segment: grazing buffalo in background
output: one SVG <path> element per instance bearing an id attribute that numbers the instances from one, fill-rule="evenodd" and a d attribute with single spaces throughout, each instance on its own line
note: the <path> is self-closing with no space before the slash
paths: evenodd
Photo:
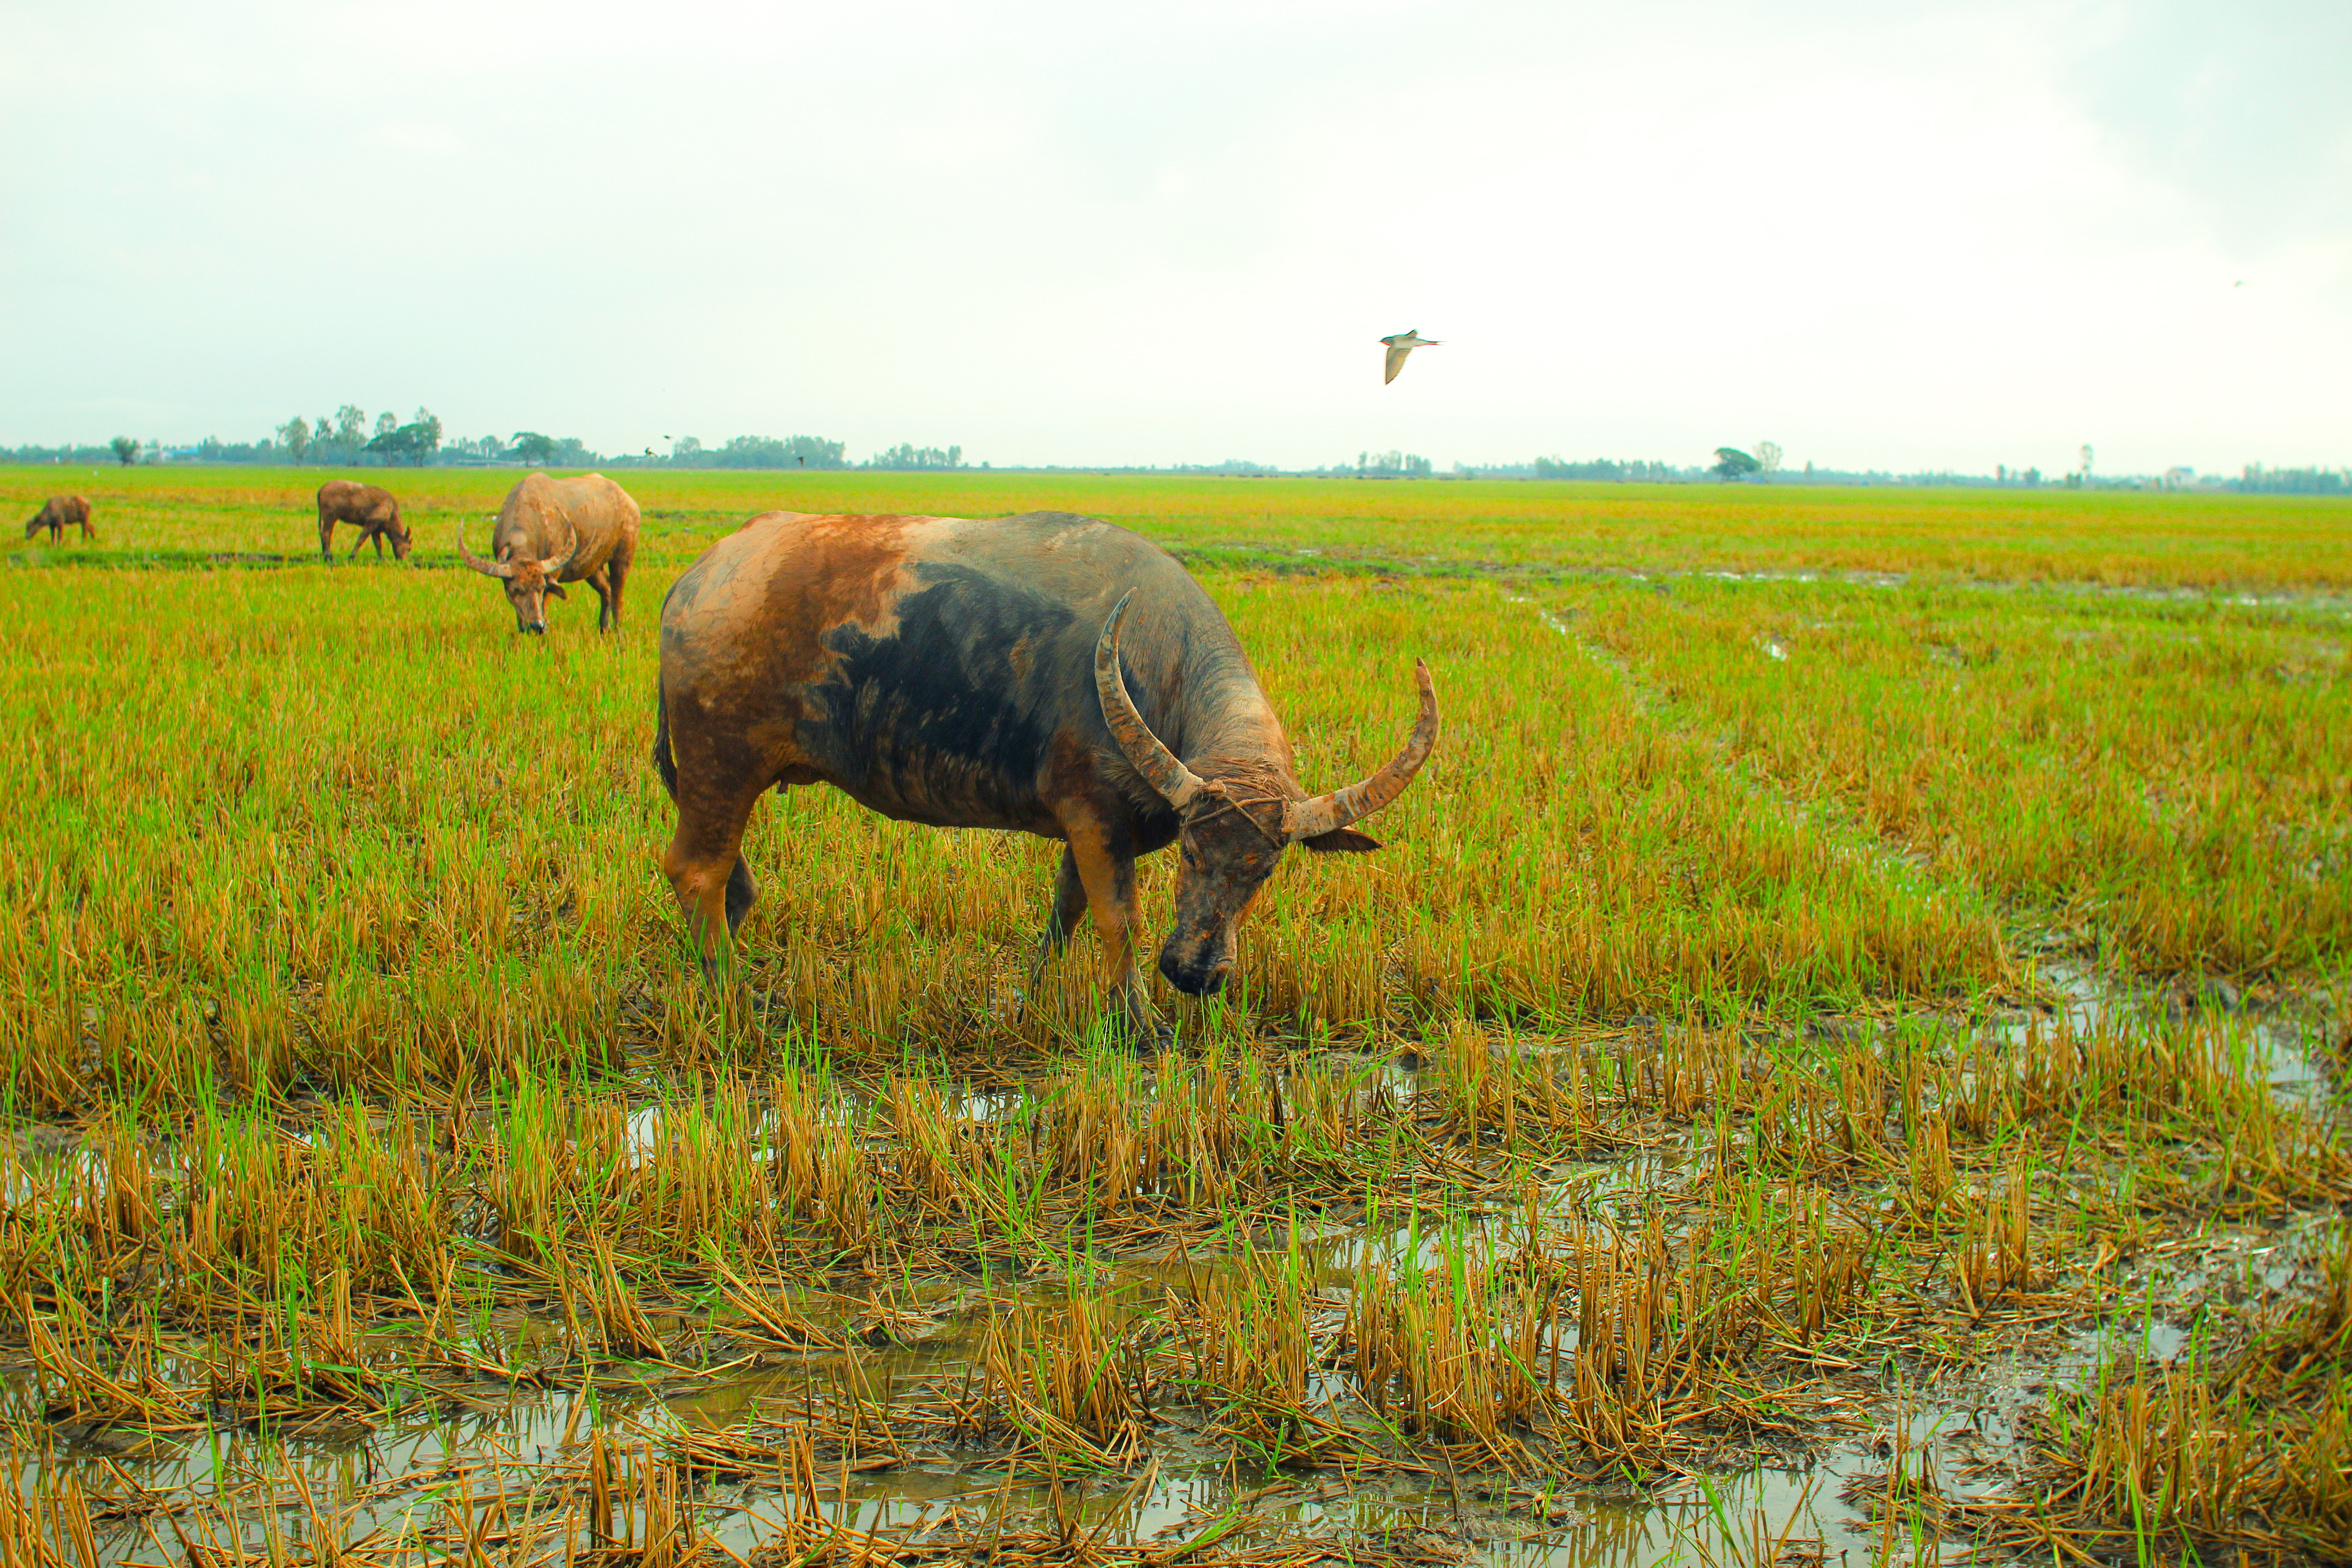
<path id="1" fill-rule="evenodd" d="M 901 821 L 1025 831 L 1065 843 L 1045 944 L 1053 951 L 1090 908 L 1119 1003 L 1134 1026 L 1152 1023 L 1130 948 L 1139 938 L 1135 858 L 1176 841 L 1181 848 L 1175 928 L 1158 958 L 1161 974 L 1190 995 L 1217 992 L 1232 966 L 1234 927 L 1288 844 L 1325 852 L 1380 848 L 1348 824 L 1385 805 L 1410 783 L 1438 735 L 1438 705 L 1426 665 L 1419 665 L 1420 718 L 1404 749 L 1367 780 L 1313 798 L 1297 782 L 1291 747 L 1234 634 L 1215 604 L 1171 555 L 1138 535 L 1101 521 L 1050 511 L 990 521 L 906 516 L 763 514 L 712 546 L 672 587 L 662 610 L 656 766 L 677 805 L 677 829 L 663 864 L 708 973 L 723 962 L 757 889 L 740 847 L 753 804 L 768 788 L 827 782 L 869 808 Z"/>
<path id="2" fill-rule="evenodd" d="M 319 533 L 322 560 L 331 562 L 331 542 L 333 528 L 339 521 L 357 525 L 361 532 L 352 552 L 353 556 L 373 538 L 379 560 L 383 558 L 384 539 L 390 538 L 395 560 L 406 560 L 411 551 L 411 539 L 401 520 L 398 500 L 382 487 L 333 479 L 320 486 L 317 495 Z"/>
<path id="3" fill-rule="evenodd" d="M 64 529 L 68 525 L 79 525 L 84 542 L 95 540 L 98 536 L 91 521 L 92 504 L 81 495 L 49 497 L 41 509 L 26 526 L 25 538 L 30 541 L 46 527 L 53 544 L 60 542 Z"/>
<path id="4" fill-rule="evenodd" d="M 600 595 L 599 631 L 617 628 L 621 616 L 623 587 L 636 549 L 640 515 L 638 505 L 616 484 L 597 473 L 561 481 L 537 472 L 527 476 L 509 493 L 497 518 L 491 538 L 492 560 L 474 556 L 458 538 L 458 552 L 471 569 L 502 581 L 521 633 L 545 633 L 544 598 L 564 596 L 560 584 L 584 580 Z"/>

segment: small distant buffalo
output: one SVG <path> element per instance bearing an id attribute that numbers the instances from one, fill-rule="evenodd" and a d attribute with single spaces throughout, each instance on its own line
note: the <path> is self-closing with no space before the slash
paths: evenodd
<path id="1" fill-rule="evenodd" d="M 352 552 L 354 557 L 373 539 L 378 558 L 382 560 L 385 538 L 391 539 L 394 560 L 406 560 L 412 545 L 395 498 L 382 487 L 333 479 L 321 485 L 317 494 L 319 533 L 322 560 L 331 562 L 331 535 L 337 522 L 355 524 L 361 531 Z"/>
<path id="2" fill-rule="evenodd" d="M 636 549 L 640 515 L 638 505 L 616 484 L 598 473 L 559 481 L 541 472 L 526 476 L 508 495 L 494 523 L 489 561 L 475 556 L 464 545 L 461 528 L 457 548 L 467 567 L 501 581 L 521 632 L 542 636 L 546 631 L 544 599 L 563 596 L 562 583 L 585 581 L 600 597 L 599 631 L 616 629 L 620 622 L 624 584 Z"/>
<path id="3" fill-rule="evenodd" d="M 26 525 L 25 536 L 29 542 L 45 528 L 48 531 L 52 544 L 60 542 L 66 525 L 78 525 L 85 541 L 96 540 L 98 536 L 91 521 L 92 504 L 81 495 L 49 497 L 36 516 Z"/>

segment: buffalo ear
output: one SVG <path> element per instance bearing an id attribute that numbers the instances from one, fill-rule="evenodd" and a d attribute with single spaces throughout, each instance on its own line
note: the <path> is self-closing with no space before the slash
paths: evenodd
<path id="1" fill-rule="evenodd" d="M 545 592 L 547 595 L 560 599 L 567 596 L 560 584 L 550 581 L 546 585 Z"/>
<path id="2" fill-rule="evenodd" d="M 1361 853 L 1382 849 L 1381 842 L 1352 828 L 1343 827 L 1297 840 L 1303 847 L 1317 853 L 1349 852 Z"/>

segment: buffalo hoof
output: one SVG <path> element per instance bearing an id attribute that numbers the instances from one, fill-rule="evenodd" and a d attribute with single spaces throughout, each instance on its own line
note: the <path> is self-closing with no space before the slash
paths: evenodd
<path id="1" fill-rule="evenodd" d="M 1176 1036 L 1172 1028 L 1148 1002 L 1136 997 L 1115 1001 L 1105 1020 L 1106 1027 L 1118 1041 L 1144 1056 L 1157 1055 L 1172 1046 Z"/>
<path id="2" fill-rule="evenodd" d="M 707 988 L 734 992 L 744 987 L 748 979 L 748 966 L 742 963 L 730 951 L 719 957 L 705 955 L 699 959 L 697 968 L 702 984 Z"/>

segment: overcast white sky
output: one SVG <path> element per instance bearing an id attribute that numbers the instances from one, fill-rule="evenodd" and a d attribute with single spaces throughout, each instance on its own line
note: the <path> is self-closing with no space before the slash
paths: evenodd
<path id="1" fill-rule="evenodd" d="M 1777 439 L 1794 466 L 2064 469 L 2087 440 L 2105 472 L 2352 459 L 2352 2 L 2048 4 L 1666 0 L 1631 4 L 713 4 L 0 2 L 0 441 L 246 438 L 341 404 L 440 414 L 451 436 L 539 429 L 628 451 L 677 436 L 821 434 L 865 452 L 905 439 L 1003 462 L 1338 461 L 1370 447 L 1479 463 L 1554 453 L 1705 461 L 1713 446 Z M 1378 337 L 1411 327 L 1442 341 L 1384 388 Z"/>

